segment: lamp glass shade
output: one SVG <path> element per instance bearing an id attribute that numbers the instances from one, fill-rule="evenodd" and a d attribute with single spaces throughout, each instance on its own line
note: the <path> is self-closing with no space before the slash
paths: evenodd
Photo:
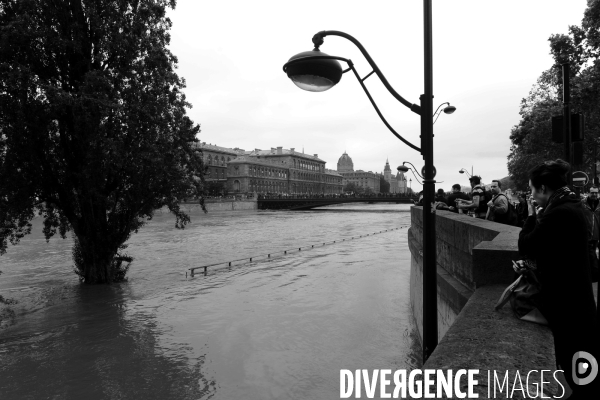
<path id="1" fill-rule="evenodd" d="M 456 107 L 449 105 L 443 109 L 444 113 L 449 114 L 451 114 L 455 112 L 456 111 Z"/>
<path id="2" fill-rule="evenodd" d="M 397 169 L 398 171 L 403 172 L 408 172 L 409 170 L 409 168 L 403 165 L 402 166 L 398 166 Z"/>
<path id="3" fill-rule="evenodd" d="M 296 86 L 304 90 L 315 92 L 320 92 L 325 91 L 333 87 L 341 80 L 342 72 L 342 68 L 339 62 L 334 59 L 326 59 L 320 58 L 328 55 L 318 50 L 313 50 L 297 54 L 290 58 L 286 66 L 286 73 Z"/>
<path id="4" fill-rule="evenodd" d="M 460 170 L 459 173 L 463 174 L 464 172 L 464 170 Z"/>
<path id="5" fill-rule="evenodd" d="M 304 90 L 312 92 L 320 92 L 328 90 L 334 86 L 335 86 L 335 83 L 327 78 L 313 75 L 296 75 L 291 77 L 290 77 L 293 83 L 298 87 Z"/>

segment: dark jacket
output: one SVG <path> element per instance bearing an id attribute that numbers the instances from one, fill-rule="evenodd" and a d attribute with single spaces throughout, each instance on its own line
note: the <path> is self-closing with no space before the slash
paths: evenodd
<path id="1" fill-rule="evenodd" d="M 435 202 L 441 202 L 447 205 L 448 205 L 446 197 L 443 195 L 437 195 L 437 193 L 434 199 Z"/>
<path id="2" fill-rule="evenodd" d="M 466 193 L 462 192 L 453 192 L 448 196 L 447 201 L 447 203 L 449 207 L 453 207 L 451 209 L 452 211 L 457 213 L 458 211 L 457 207 L 456 209 L 456 204 L 455 199 L 471 200 L 469 196 Z"/>
<path id="3" fill-rule="evenodd" d="M 518 226 L 522 227 L 524 223 L 528 216 L 528 206 L 526 201 L 522 196 L 518 196 L 518 199 L 519 203 L 516 207 L 516 209 L 518 217 Z"/>
<path id="4" fill-rule="evenodd" d="M 547 319 L 554 336 L 556 360 L 565 371 L 567 381 L 571 379 L 571 363 L 573 355 L 578 351 L 587 351 L 600 360 L 599 348 L 600 336 L 591 280 L 587 248 L 588 248 L 587 224 L 582 203 L 578 198 L 566 196 L 551 203 L 541 215 L 528 217 L 519 236 L 518 245 L 520 252 L 537 262 L 537 275 L 541 283 L 540 303 L 539 308 Z M 592 390 L 591 384 L 590 387 L 580 386 L 578 390 Z M 600 379 L 595 379 L 595 384 L 599 383 Z"/>
<path id="5" fill-rule="evenodd" d="M 598 222 L 600 221 L 600 200 L 593 208 L 594 204 L 589 201 L 591 199 L 583 199 L 582 202 L 584 209 L 588 225 L 588 229 L 590 237 L 590 240 L 598 240 L 599 238 Z"/>

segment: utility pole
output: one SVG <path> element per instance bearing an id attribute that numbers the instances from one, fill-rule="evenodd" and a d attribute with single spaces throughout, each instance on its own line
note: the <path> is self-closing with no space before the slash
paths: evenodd
<path id="1" fill-rule="evenodd" d="M 597 160 L 597 146 L 598 144 L 596 138 L 594 141 L 594 158 L 592 163 L 593 173 L 593 181 L 592 186 L 594 186 L 598 184 L 597 179 L 597 164 L 596 166 Z"/>
<path id="2" fill-rule="evenodd" d="M 562 66 L 563 90 L 563 138 L 565 157 L 565 161 L 571 165 L 571 169 L 573 168 L 572 146 L 571 123 L 570 100 L 570 67 L 569 63 L 564 63 Z M 572 173 L 572 169 L 567 174 L 567 182 L 570 188 L 573 188 Z M 579 191 L 577 188 L 577 192 L 579 195 Z"/>
<path id="3" fill-rule="evenodd" d="M 437 260 L 435 215 L 432 208 L 435 194 L 435 182 L 433 140 L 433 74 L 432 51 L 432 0 L 424 0 L 424 94 L 420 96 L 421 104 L 421 147 L 424 160 L 423 187 L 423 300 L 423 363 L 427 360 L 436 347 L 438 342 L 437 301 Z"/>

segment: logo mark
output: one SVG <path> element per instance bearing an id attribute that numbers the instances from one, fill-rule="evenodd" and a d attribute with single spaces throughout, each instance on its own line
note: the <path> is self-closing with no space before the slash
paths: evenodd
<path id="1" fill-rule="evenodd" d="M 580 385 L 586 385 L 592 382 L 598 374 L 598 363 L 594 356 L 587 352 L 583 351 L 579 351 L 574 354 L 572 358 L 572 378 L 575 384 Z"/>

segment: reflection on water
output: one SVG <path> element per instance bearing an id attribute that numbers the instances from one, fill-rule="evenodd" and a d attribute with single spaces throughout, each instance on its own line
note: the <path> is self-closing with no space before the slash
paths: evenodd
<path id="1" fill-rule="evenodd" d="M 46 244 L 37 225 L 36 233 L 1 258 L 4 273 L 0 279 L 0 293 L 19 298 L 22 311 L 14 324 L 0 331 L 0 393 L 2 399 L 53 398 L 78 399 L 313 399 L 339 398 L 339 369 L 413 368 L 420 363 L 409 306 L 410 255 L 406 244 L 406 231 L 409 221 L 408 205 L 344 205 L 345 212 L 268 212 L 192 215 L 193 224 L 183 231 L 173 229 L 174 217 L 161 214 L 132 238 L 128 252 L 135 257 L 127 283 L 108 287 L 81 287 L 70 269 L 70 240 L 54 240 Z M 397 227 L 405 227 L 391 232 L 304 251 L 269 261 L 260 261 L 213 271 L 186 279 L 185 268 L 355 236 Z"/>

